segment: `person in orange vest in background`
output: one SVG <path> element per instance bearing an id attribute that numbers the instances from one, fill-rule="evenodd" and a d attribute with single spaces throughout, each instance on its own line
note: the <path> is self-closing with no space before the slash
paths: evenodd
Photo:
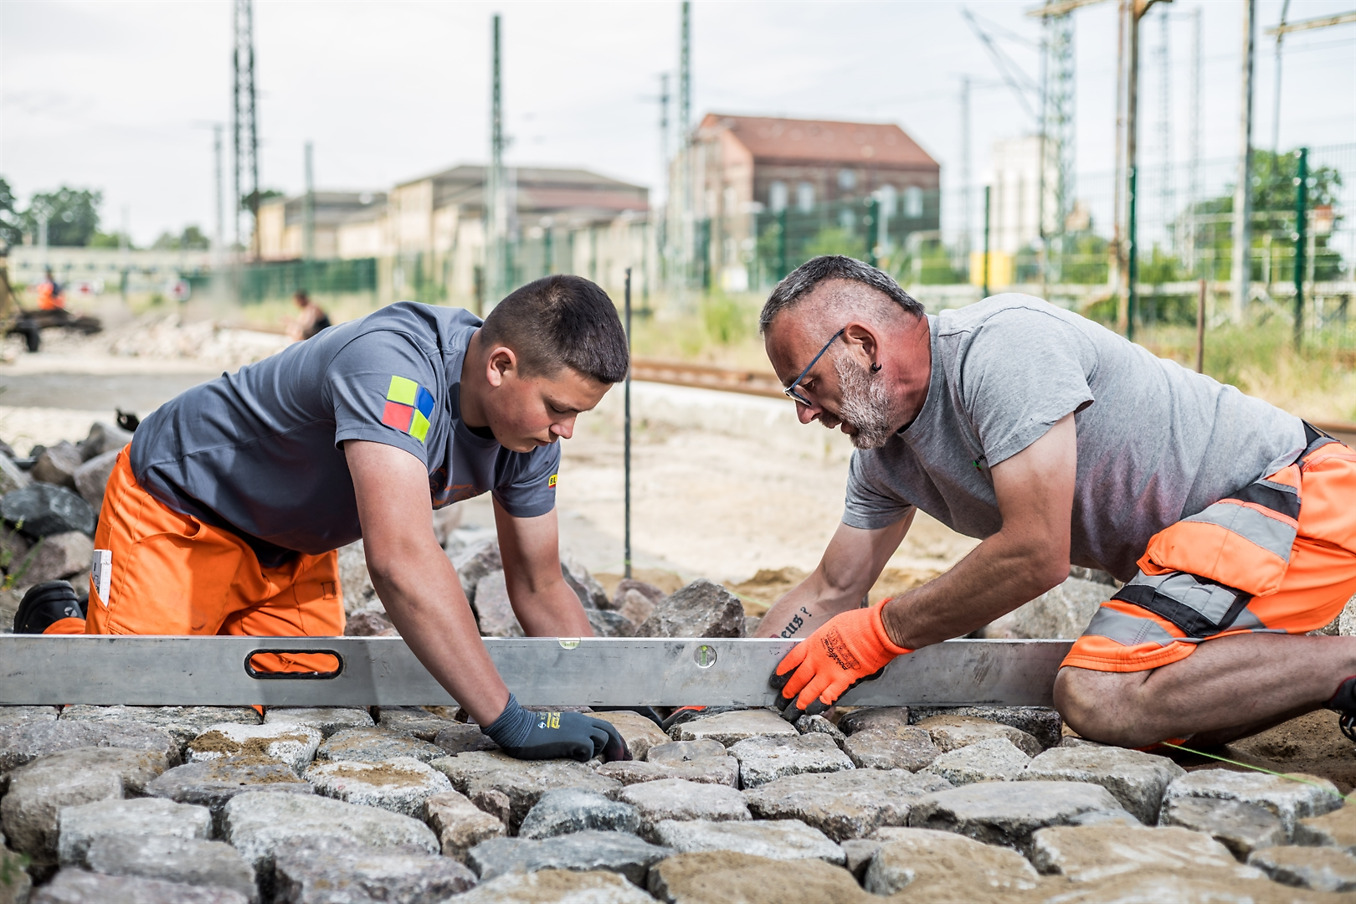
<path id="1" fill-rule="evenodd" d="M 39 309 L 45 311 L 65 311 L 65 300 L 61 290 L 61 286 L 56 282 L 51 267 L 46 267 L 44 281 L 38 285 L 38 299 Z"/>

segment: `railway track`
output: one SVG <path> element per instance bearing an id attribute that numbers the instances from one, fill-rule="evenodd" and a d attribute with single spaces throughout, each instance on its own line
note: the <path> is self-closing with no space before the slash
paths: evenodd
<path id="1" fill-rule="evenodd" d="M 632 361 L 632 377 L 637 380 L 734 392 L 773 398 L 784 398 L 781 384 L 771 371 L 754 371 L 704 364 L 637 358 Z M 1356 447 L 1356 424 L 1320 421 L 1312 421 L 1314 426 L 1350 446 Z"/>

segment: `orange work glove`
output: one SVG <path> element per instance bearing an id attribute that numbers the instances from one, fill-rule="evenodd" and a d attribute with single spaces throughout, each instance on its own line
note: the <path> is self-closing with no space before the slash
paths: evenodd
<path id="1" fill-rule="evenodd" d="M 815 715 L 827 709 L 846 691 L 860 682 L 878 677 L 888 663 L 898 656 L 913 651 L 898 646 L 889 639 L 882 622 L 882 609 L 888 600 L 869 608 L 852 610 L 834 617 L 796 646 L 780 661 L 769 683 L 782 691 L 780 703 L 783 717 L 792 722 L 804 715 Z"/>

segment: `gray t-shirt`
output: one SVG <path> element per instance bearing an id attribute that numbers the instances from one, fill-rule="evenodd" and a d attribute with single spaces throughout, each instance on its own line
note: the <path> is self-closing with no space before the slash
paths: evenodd
<path id="1" fill-rule="evenodd" d="M 843 523 L 872 530 L 897 522 L 916 506 L 962 534 L 984 539 L 1002 526 L 990 469 L 1028 447 L 1068 413 L 1076 412 L 1077 468 L 1072 514 L 1071 563 L 1100 568 L 1125 581 L 1136 573 L 1135 563 L 1154 533 L 1293 460 L 1304 447 L 1303 421 L 1262 401 L 1154 355 L 1097 324 L 1030 296 L 1008 293 L 930 318 L 932 373 L 926 399 L 916 419 L 879 449 L 853 453 Z"/>
<path id="2" fill-rule="evenodd" d="M 466 311 L 402 301 L 358 320 L 335 326 L 266 359 L 193 388 L 155 410 L 137 429 L 131 447 L 131 467 L 140 485 L 169 508 L 236 533 L 252 545 L 265 565 L 285 559 L 291 550 L 317 555 L 361 537 L 353 483 L 340 445 L 347 440 L 372 441 L 404 449 L 424 463 L 435 509 L 490 491 L 510 515 L 530 518 L 553 510 L 560 449 L 558 442 L 523 454 L 504 449 L 485 431 L 474 432 L 461 421 L 459 398 L 463 362 L 468 343 L 482 321 Z"/>

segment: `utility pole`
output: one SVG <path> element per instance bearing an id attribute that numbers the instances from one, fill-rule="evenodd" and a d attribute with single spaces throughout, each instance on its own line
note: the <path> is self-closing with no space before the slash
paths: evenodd
<path id="1" fill-rule="evenodd" d="M 1075 95 L 1074 20 L 1070 12 L 1045 17 L 1048 93 L 1045 107 L 1044 136 L 1046 145 L 1052 147 L 1054 177 L 1052 215 L 1048 224 L 1042 220 L 1042 232 L 1047 237 L 1046 245 L 1049 276 L 1059 282 L 1062 278 L 1062 267 L 1066 241 L 1066 229 L 1073 202 L 1074 157 L 1075 135 L 1074 125 Z M 1055 238 L 1054 244 L 1049 240 L 1052 232 Z"/>
<path id="2" fill-rule="evenodd" d="M 305 190 L 303 212 L 303 257 L 309 267 L 315 256 L 315 196 L 313 176 L 313 145 L 312 141 L 306 141 L 304 148 L 304 166 Z"/>
<path id="3" fill-rule="evenodd" d="M 681 267 L 679 276 L 681 288 L 685 290 L 690 283 L 694 265 L 695 192 L 694 179 L 695 172 L 691 124 L 691 13 L 689 0 L 681 2 L 681 24 L 680 47 L 678 139 L 681 150 L 681 164 L 683 188 L 680 225 L 681 231 Z"/>
<path id="4" fill-rule="evenodd" d="M 1233 207 L 1233 244 L 1232 269 L 1234 292 L 1232 314 L 1235 322 L 1242 322 L 1246 310 L 1250 282 L 1251 200 L 1250 184 L 1252 164 L 1253 90 L 1256 13 L 1256 0 L 1242 0 L 1244 17 L 1243 24 L 1244 43 L 1243 47 L 1239 155 Z"/>
<path id="5" fill-rule="evenodd" d="M 672 179 L 669 154 L 671 145 L 670 136 L 670 103 L 671 99 L 669 79 L 670 73 L 660 73 L 660 92 L 659 96 L 660 110 L 660 150 L 661 180 L 659 184 L 665 188 L 664 206 L 660 215 L 654 217 L 655 231 L 656 255 L 661 278 L 666 275 L 669 260 L 667 219 L 673 203 L 671 195 Z M 647 267 L 645 289 L 648 294 L 652 284 L 652 277 Z"/>
<path id="6" fill-rule="evenodd" d="M 1112 289 L 1119 294 L 1118 320 L 1123 330 L 1128 318 L 1128 301 L 1123 282 L 1125 255 L 1124 237 L 1122 227 L 1125 209 L 1124 197 L 1125 191 L 1126 154 L 1127 44 L 1127 26 L 1132 14 L 1132 0 L 1117 0 L 1117 72 L 1116 101 L 1112 240 L 1110 244 L 1109 276 Z"/>
<path id="7" fill-rule="evenodd" d="M 1159 76 L 1158 117 L 1159 150 L 1161 157 L 1160 209 L 1162 222 L 1168 227 L 1170 237 L 1175 231 L 1172 226 L 1173 196 L 1173 123 L 1170 85 L 1172 81 L 1170 43 L 1170 21 L 1168 10 L 1163 8 L 1159 17 L 1160 41 L 1157 51 Z"/>
<path id="8" fill-rule="evenodd" d="M 960 97 L 961 123 L 961 185 L 960 189 L 961 205 L 961 223 L 962 237 L 960 251 L 964 266 L 969 267 L 969 255 L 972 238 L 971 205 L 971 146 L 970 113 L 970 78 L 962 75 Z"/>
<path id="9" fill-rule="evenodd" d="M 1128 263 L 1123 273 L 1125 280 L 1126 327 L 1129 332 L 1133 330 L 1132 322 L 1137 315 L 1135 308 L 1137 292 L 1134 258 L 1137 254 L 1136 213 L 1134 206 L 1137 200 L 1134 193 L 1137 174 L 1139 50 L 1139 25 L 1143 17 L 1157 0 L 1131 0 L 1126 6 L 1128 14 L 1128 63 L 1126 75 L 1125 164 L 1129 184 L 1125 193 L 1128 217 L 1127 245 L 1121 257 Z"/>
<path id="10" fill-rule="evenodd" d="M 214 281 L 219 278 L 224 262 L 225 229 L 224 224 L 224 192 L 223 125 L 216 122 L 213 126 L 214 138 L 215 187 L 215 228 L 213 236 L 213 264 Z"/>
<path id="11" fill-rule="evenodd" d="M 504 143 L 502 124 L 501 41 L 501 16 L 495 13 L 492 18 L 491 134 L 490 162 L 485 203 L 485 240 L 486 256 L 485 275 L 491 305 L 501 299 L 506 292 L 507 251 L 505 243 L 507 221 L 503 157 Z"/>
<path id="12" fill-rule="evenodd" d="M 252 219 L 251 254 L 257 260 L 260 251 L 258 230 L 259 186 L 258 146 L 254 52 L 252 34 L 252 0 L 234 0 L 233 105 L 235 212 L 235 242 L 238 250 L 244 248 L 240 219 L 243 205 L 248 207 Z"/>
<path id="13" fill-rule="evenodd" d="M 1272 140 L 1272 150 L 1274 154 L 1279 153 L 1279 134 L 1281 107 L 1282 64 L 1282 42 L 1286 31 L 1285 26 L 1290 0 L 1284 0 L 1279 22 L 1279 28 L 1275 29 L 1275 64 L 1273 129 Z"/>

